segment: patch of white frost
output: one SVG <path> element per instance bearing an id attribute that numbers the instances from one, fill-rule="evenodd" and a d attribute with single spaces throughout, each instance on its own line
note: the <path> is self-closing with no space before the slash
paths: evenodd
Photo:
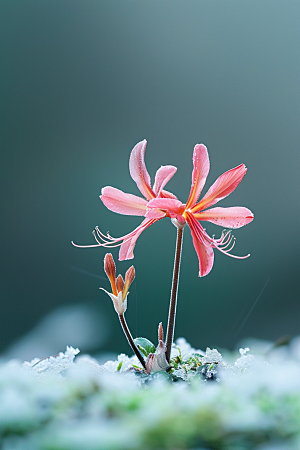
<path id="1" fill-rule="evenodd" d="M 52 356 L 48 357 L 42 359 L 36 358 L 29 362 L 24 362 L 23 365 L 24 368 L 31 370 L 35 372 L 39 375 L 46 374 L 59 375 L 67 369 L 72 365 L 75 357 L 80 351 L 77 347 L 75 350 L 72 346 L 67 346 L 66 350 L 65 352 L 61 352 L 57 355 Z"/>

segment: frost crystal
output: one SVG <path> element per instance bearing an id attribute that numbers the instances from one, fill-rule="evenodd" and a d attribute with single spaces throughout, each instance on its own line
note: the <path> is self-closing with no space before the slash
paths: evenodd
<path id="1" fill-rule="evenodd" d="M 73 362 L 75 357 L 80 351 L 77 347 L 75 350 L 72 346 L 67 346 L 66 350 L 65 352 L 61 352 L 57 355 L 52 356 L 41 359 L 36 358 L 29 362 L 24 362 L 23 367 L 32 370 L 38 374 L 44 374 L 42 373 L 53 374 L 60 374 L 70 367 Z"/>
<path id="2" fill-rule="evenodd" d="M 212 364 L 214 363 L 223 364 L 223 359 L 221 354 L 215 349 L 206 348 L 206 352 L 201 360 L 204 363 L 202 364 L 208 363 Z"/>
<path id="3" fill-rule="evenodd" d="M 251 350 L 247 347 L 248 348 L 240 348 L 239 351 L 240 355 L 243 356 L 248 352 Z"/>
<path id="4" fill-rule="evenodd" d="M 241 357 L 236 360 L 234 366 L 241 371 L 251 369 L 252 367 L 256 362 L 255 357 L 252 355 L 246 355 L 250 350 L 248 347 L 246 348 L 240 348 L 239 351 Z"/>
<path id="5" fill-rule="evenodd" d="M 176 340 L 176 344 L 172 349 L 171 355 L 172 359 L 173 357 L 178 355 L 178 346 L 180 349 L 181 353 L 184 358 L 188 357 L 195 353 L 197 353 L 203 355 L 205 353 L 201 350 L 197 350 L 192 347 L 186 340 L 185 338 L 179 338 Z"/>

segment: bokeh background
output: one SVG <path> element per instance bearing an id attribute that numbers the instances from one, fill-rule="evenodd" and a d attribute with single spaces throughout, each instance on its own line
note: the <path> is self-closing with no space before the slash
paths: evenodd
<path id="1" fill-rule="evenodd" d="M 4 356 L 26 358 L 47 356 L 65 349 L 66 345 L 80 346 L 81 350 L 92 352 L 130 352 L 110 300 L 98 287 L 110 288 L 103 271 L 104 249 L 78 249 L 71 246 L 71 239 L 80 244 L 94 244 L 91 232 L 96 225 L 115 236 L 127 233 L 140 223 L 140 217 L 119 216 L 107 210 L 99 199 L 101 186 L 111 185 L 134 194 L 140 194 L 128 172 L 129 152 L 138 141 L 147 138 L 146 164 L 152 178 L 161 164 L 173 164 L 179 169 L 167 187 L 184 202 L 190 190 L 193 146 L 201 142 L 208 146 L 212 168 L 204 192 L 219 175 L 243 162 L 249 169 L 239 188 L 219 206 L 248 206 L 255 214 L 255 222 L 234 232 L 237 239 L 235 254 L 252 254 L 248 260 L 239 261 L 216 253 L 213 271 L 203 279 L 198 278 L 198 265 L 189 230 L 185 229 L 176 331 L 175 337 L 183 336 L 195 347 L 234 348 L 241 339 L 249 336 L 271 340 L 300 333 L 299 264 L 299 128 L 300 94 L 299 24 L 300 4 L 298 0 L 238 0 L 66 1 L 3 0 L 0 5 L 1 87 L 1 277 L 0 350 Z M 166 326 L 175 244 L 176 230 L 169 220 L 163 220 L 143 233 L 137 243 L 134 260 L 137 276 L 130 293 L 127 320 L 134 335 L 147 337 L 156 343 L 157 325 L 161 320 Z M 132 261 L 118 262 L 118 271 L 124 274 Z M 209 231 L 218 235 L 222 229 L 211 224 Z M 117 260 L 118 248 L 112 252 Z"/>

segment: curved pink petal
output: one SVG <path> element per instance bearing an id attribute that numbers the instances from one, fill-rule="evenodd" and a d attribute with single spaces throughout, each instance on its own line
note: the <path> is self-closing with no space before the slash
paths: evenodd
<path id="1" fill-rule="evenodd" d="M 193 206 L 197 201 L 200 195 L 204 185 L 206 181 L 207 176 L 209 172 L 210 166 L 209 158 L 207 148 L 202 144 L 198 144 L 194 147 L 193 158 L 193 166 L 194 166 L 192 174 L 192 184 L 190 194 L 186 205 L 187 209 Z"/>
<path id="2" fill-rule="evenodd" d="M 146 212 L 147 201 L 144 199 L 131 194 L 125 193 L 120 190 L 113 187 L 107 186 L 102 189 L 100 198 L 106 207 L 112 211 L 121 214 L 127 215 L 131 215 L 144 216 Z"/>
<path id="3" fill-rule="evenodd" d="M 230 207 L 228 208 L 216 207 L 214 208 L 196 213 L 193 214 L 196 219 L 201 221 L 202 220 L 208 221 L 226 228 L 239 228 L 246 225 L 252 221 L 254 217 L 253 213 L 247 208 L 243 207 Z"/>
<path id="4" fill-rule="evenodd" d="M 182 217 L 183 211 L 184 213 L 185 206 L 183 203 L 176 199 L 164 198 L 157 198 L 150 200 L 147 205 L 147 210 L 146 217 L 151 217 L 151 209 L 158 210 L 166 211 L 171 218 L 178 218 L 181 222 L 185 220 Z"/>
<path id="5" fill-rule="evenodd" d="M 171 165 L 166 165 L 168 166 L 162 166 L 158 169 L 156 173 L 155 180 L 153 188 L 153 191 L 157 197 L 159 196 L 162 190 L 167 183 L 173 176 L 176 173 L 177 169 L 176 167 Z"/>
<path id="6" fill-rule="evenodd" d="M 164 190 L 162 190 L 160 194 L 160 197 L 165 198 L 176 199 L 177 201 L 177 197 L 173 194 L 168 191 Z"/>
<path id="7" fill-rule="evenodd" d="M 127 238 L 122 244 L 120 248 L 119 255 L 119 259 L 120 261 L 124 260 L 133 259 L 134 257 L 133 251 L 137 240 L 141 233 L 148 227 L 160 219 L 145 219 L 140 225 L 134 232 L 135 233 L 130 233 L 130 238 Z"/>
<path id="8" fill-rule="evenodd" d="M 151 208 L 152 209 L 148 209 L 145 215 L 146 218 L 149 219 L 157 219 L 164 218 L 166 215 L 167 214 L 163 211 L 159 209 Z"/>
<path id="9" fill-rule="evenodd" d="M 199 203 L 194 206 L 191 210 L 192 213 L 198 212 L 213 205 L 227 196 L 234 191 L 245 175 L 247 170 L 244 164 L 242 164 L 237 167 L 230 170 L 221 175 L 210 188 L 206 194 Z"/>
<path id="10" fill-rule="evenodd" d="M 211 270 L 214 262 L 214 258 L 213 247 L 205 240 L 204 235 L 204 231 L 201 225 L 194 219 L 192 214 L 186 213 L 186 220 L 190 228 L 192 236 L 193 242 L 194 247 L 198 257 L 199 263 L 199 276 L 202 277 L 208 274 Z"/>
<path id="11" fill-rule="evenodd" d="M 136 183 L 141 193 L 149 200 L 152 198 L 156 198 L 151 188 L 151 181 L 150 176 L 146 168 L 144 159 L 144 155 L 147 143 L 148 141 L 144 140 L 136 144 L 131 153 L 129 163 L 129 168 L 131 176 Z"/>

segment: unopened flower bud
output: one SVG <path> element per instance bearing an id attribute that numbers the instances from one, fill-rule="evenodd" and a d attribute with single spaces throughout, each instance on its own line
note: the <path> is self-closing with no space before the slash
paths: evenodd
<path id="1" fill-rule="evenodd" d="M 122 294 L 123 302 L 126 297 L 128 292 L 129 287 L 133 281 L 135 277 L 135 271 L 134 266 L 131 266 L 127 271 L 125 275 L 125 284 L 123 290 L 123 296 Z"/>
<path id="2" fill-rule="evenodd" d="M 106 274 L 110 281 L 112 289 L 114 295 L 117 295 L 117 291 L 115 278 L 116 274 L 116 267 L 113 258 L 112 254 L 108 253 L 105 255 L 104 262 L 104 269 Z"/>
<path id="3" fill-rule="evenodd" d="M 146 363 L 146 371 L 149 375 L 152 372 L 162 371 L 166 371 L 170 366 L 166 358 L 165 351 L 165 346 L 163 340 L 163 330 L 162 323 L 160 323 L 158 329 L 158 335 L 159 343 L 154 354 L 152 353 L 149 354 Z"/>
<path id="4" fill-rule="evenodd" d="M 127 301 L 128 289 L 130 285 L 134 279 L 135 275 L 135 270 L 133 266 L 128 269 L 125 275 L 125 283 L 121 275 L 118 275 L 117 279 L 115 278 L 116 274 L 116 267 L 112 255 L 109 253 L 105 255 L 104 262 L 104 268 L 107 275 L 110 281 L 112 289 L 112 293 L 110 293 L 104 289 L 100 288 L 109 295 L 113 302 L 116 312 L 120 315 L 124 314 L 127 308 Z"/>
<path id="5" fill-rule="evenodd" d="M 118 275 L 117 280 L 117 284 L 116 282 L 117 287 L 117 291 L 118 293 L 123 291 L 124 287 L 124 281 L 121 275 Z"/>
<path id="6" fill-rule="evenodd" d="M 163 331 L 162 322 L 159 323 L 158 332 L 158 339 L 159 343 L 161 341 L 163 341 Z"/>
<path id="7" fill-rule="evenodd" d="M 135 277 L 135 271 L 134 266 L 131 266 L 127 271 L 125 275 L 125 279 L 126 283 L 128 280 L 130 286 L 131 282 L 132 283 Z"/>

